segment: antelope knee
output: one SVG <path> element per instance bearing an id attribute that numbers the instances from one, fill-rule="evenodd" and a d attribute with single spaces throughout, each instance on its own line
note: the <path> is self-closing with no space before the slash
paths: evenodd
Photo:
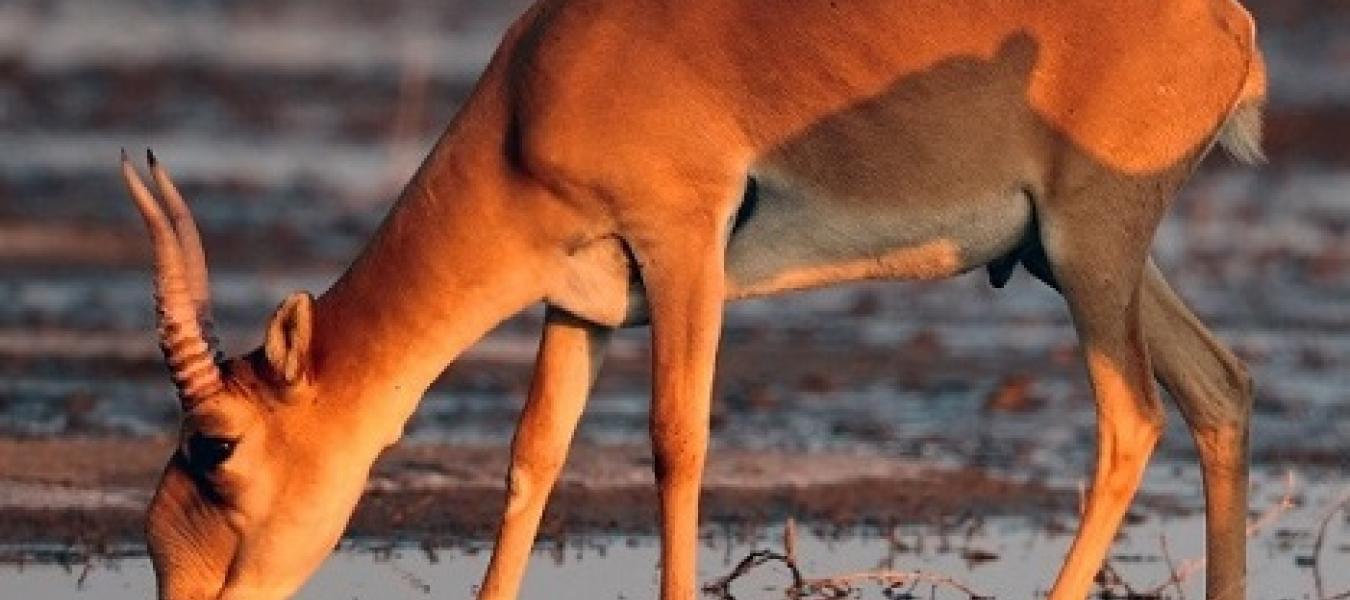
<path id="1" fill-rule="evenodd" d="M 507 501 L 506 512 L 508 516 L 524 511 L 543 498 L 547 493 L 550 483 L 557 475 L 561 468 L 561 463 L 550 462 L 542 464 L 529 463 L 513 465 L 508 472 L 507 483 Z"/>
<path id="2" fill-rule="evenodd" d="M 1202 430 L 1220 430 L 1235 429 L 1246 430 L 1254 402 L 1254 380 L 1248 365 L 1235 357 L 1230 357 L 1223 365 L 1222 383 L 1213 393 L 1205 397 L 1204 405 L 1208 410 L 1198 411 L 1198 424 Z"/>

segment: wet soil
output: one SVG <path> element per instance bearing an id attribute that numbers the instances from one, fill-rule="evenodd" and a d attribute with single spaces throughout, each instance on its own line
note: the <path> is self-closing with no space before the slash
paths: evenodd
<path id="1" fill-rule="evenodd" d="M 322 291 L 355 255 L 459 103 L 522 0 L 394 1 L 323 0 L 215 2 L 20 0 L 0 5 L 0 549 L 11 559 L 53 561 L 55 576 L 29 587 L 44 598 L 83 588 L 90 597 L 146 597 L 151 583 L 147 564 L 130 559 L 122 580 L 60 571 L 93 556 L 139 554 L 143 510 L 170 445 L 179 415 L 152 337 L 148 245 L 114 171 L 118 147 L 155 146 L 193 203 L 210 254 L 218 326 L 230 353 L 253 348 L 270 309 L 293 288 Z M 990 531 L 982 547 L 1000 558 L 973 564 L 939 551 L 933 568 L 972 573 L 1003 568 L 992 582 L 1020 581 L 1028 569 L 1044 576 L 1010 598 L 1033 595 L 1061 558 L 1082 482 L 1091 466 L 1095 421 L 1069 318 L 1057 295 L 1020 273 L 1001 291 L 976 273 L 941 283 L 869 284 L 729 307 L 719 362 L 711 461 L 702 514 L 710 537 L 800 518 L 824 537 L 862 523 L 872 528 L 862 539 L 884 541 L 888 524 L 939 534 L 961 524 L 1015 517 L 1032 521 Z M 1270 503 L 1288 469 L 1321 486 L 1298 496 L 1302 519 L 1273 528 L 1253 553 L 1253 581 L 1271 581 L 1263 597 L 1306 597 L 1309 551 L 1328 497 L 1350 480 L 1350 304 L 1350 66 L 1344 32 L 1350 29 L 1350 5 L 1340 0 L 1251 0 L 1271 74 L 1265 168 L 1244 169 L 1219 156 L 1209 159 L 1159 229 L 1154 256 L 1185 299 L 1252 367 L 1258 387 L 1252 438 L 1257 485 L 1253 513 Z M 510 320 L 445 373 L 409 424 L 405 441 L 382 458 L 349 530 L 349 546 L 467 547 L 462 554 L 415 563 L 346 552 L 332 560 L 310 597 L 425 597 L 419 576 L 458 597 L 481 572 L 482 551 L 500 513 L 507 444 L 528 382 L 541 313 L 536 309 Z M 636 573 L 638 596 L 650 595 L 651 540 L 616 545 L 617 533 L 651 533 L 655 507 L 646 437 L 649 358 L 642 329 L 621 334 L 608 357 L 543 529 L 557 556 L 571 556 L 597 535 L 628 562 L 574 561 L 535 588 L 546 592 L 620 571 Z M 1172 411 L 1169 428 L 1122 539 L 1124 558 L 1158 576 L 1157 528 L 1195 518 L 1200 499 L 1194 452 L 1181 418 Z M 896 554 L 888 541 L 820 569 L 856 568 Z M 1342 571 L 1350 561 L 1343 522 L 1322 559 Z M 1056 540 L 1034 564 L 1014 561 L 1044 538 Z M 728 557 L 703 575 L 721 575 L 747 546 L 727 544 Z M 1200 540 L 1196 528 L 1169 533 L 1177 547 Z"/>
<path id="2" fill-rule="evenodd" d="M 792 517 L 836 527 L 870 524 L 938 522 L 971 514 L 1061 514 L 1077 505 L 1075 493 L 1036 482 L 1013 482 L 974 468 L 940 469 L 917 461 L 832 453 L 796 454 L 756 451 L 719 451 L 710 459 L 702 502 L 705 523 L 772 524 Z M 165 439 L 0 439 L 0 540 L 22 540 L 25 544 L 70 546 L 90 550 L 140 543 L 143 510 L 170 447 Z M 426 540 L 441 544 L 488 538 L 495 532 L 503 501 L 506 454 L 501 448 L 412 444 L 395 447 L 380 459 L 347 533 L 352 537 Z M 654 533 L 656 501 L 649 451 L 635 446 L 585 446 L 576 449 L 552 498 L 541 530 L 546 537 L 581 532 Z"/>

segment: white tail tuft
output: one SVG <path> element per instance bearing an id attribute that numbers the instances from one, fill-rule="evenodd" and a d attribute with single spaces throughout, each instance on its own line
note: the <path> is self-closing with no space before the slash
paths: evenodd
<path id="1" fill-rule="evenodd" d="M 1237 108 L 1226 120 L 1219 134 L 1218 143 L 1236 160 L 1245 164 L 1260 164 L 1267 160 L 1262 148 L 1262 102 L 1247 102 Z"/>

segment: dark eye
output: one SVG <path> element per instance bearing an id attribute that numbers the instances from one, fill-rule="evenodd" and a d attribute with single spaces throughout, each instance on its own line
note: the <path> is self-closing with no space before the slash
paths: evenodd
<path id="1" fill-rule="evenodd" d="M 209 436 L 201 434 L 194 434 L 187 441 L 185 451 L 188 462 L 191 466 L 200 471 L 211 471 L 230 458 L 237 444 L 237 440 Z"/>

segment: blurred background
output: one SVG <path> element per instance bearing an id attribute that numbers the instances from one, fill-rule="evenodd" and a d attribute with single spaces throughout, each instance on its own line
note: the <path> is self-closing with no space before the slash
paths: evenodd
<path id="1" fill-rule="evenodd" d="M 0 0 L 0 440 L 0 470 L 22 471 L 24 440 L 161 439 L 176 432 L 177 407 L 153 336 L 148 242 L 117 175 L 117 149 L 154 147 L 193 205 L 209 254 L 218 327 L 231 355 L 257 346 L 269 311 L 292 289 L 324 290 L 355 255 L 469 90 L 506 25 L 529 3 L 522 0 Z M 945 282 L 867 284 L 732 306 L 719 365 L 714 436 L 718 447 L 799 452 L 857 451 L 1055 479 L 1090 467 L 1094 414 L 1063 301 L 1022 272 L 1003 291 L 990 288 L 982 271 Z M 1350 190 L 1350 3 L 1340 0 L 1246 0 L 1257 17 L 1271 81 L 1266 144 L 1271 163 L 1255 170 L 1214 155 L 1189 186 L 1158 233 L 1155 256 L 1199 314 L 1253 366 L 1259 388 L 1253 450 L 1259 469 L 1319 471 L 1332 481 L 1346 481 L 1350 443 Z M 407 428 L 411 442 L 505 447 L 526 388 L 541 314 L 536 309 L 506 323 L 447 372 Z M 584 444 L 643 444 L 646 440 L 646 331 L 626 332 L 615 345 L 580 434 Z M 1194 452 L 1174 410 L 1160 463 L 1192 470 Z M 0 491 L 0 509 L 22 504 L 21 494 Z"/>

